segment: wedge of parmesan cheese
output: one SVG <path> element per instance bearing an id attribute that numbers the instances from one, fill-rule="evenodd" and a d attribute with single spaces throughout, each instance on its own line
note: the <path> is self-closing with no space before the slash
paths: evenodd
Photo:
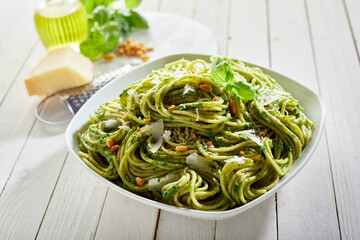
<path id="1" fill-rule="evenodd" d="M 48 53 L 46 57 L 33 69 L 25 80 L 25 84 L 29 95 L 36 95 L 51 94 L 63 90 L 80 86 L 85 84 L 91 81 L 93 74 L 93 65 L 90 60 L 79 53 L 75 52 L 71 47 L 58 49 Z"/>

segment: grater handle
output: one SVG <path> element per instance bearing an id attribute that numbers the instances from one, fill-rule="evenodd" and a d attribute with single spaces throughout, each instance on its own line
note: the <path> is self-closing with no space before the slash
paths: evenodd
<path id="1" fill-rule="evenodd" d="M 55 94 L 50 95 L 45 98 L 36 106 L 35 111 L 35 115 L 38 120 L 43 123 L 50 125 L 58 125 L 68 123 L 72 120 L 71 119 L 60 121 L 49 121 L 45 119 L 40 116 L 41 109 L 42 109 L 46 101 L 51 98 L 57 95 L 57 93 L 53 93 Z M 70 111 L 69 108 L 68 110 Z"/>

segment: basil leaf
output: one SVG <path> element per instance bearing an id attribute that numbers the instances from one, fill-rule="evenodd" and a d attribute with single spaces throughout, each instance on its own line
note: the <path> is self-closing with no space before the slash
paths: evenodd
<path id="1" fill-rule="evenodd" d="M 90 0 L 81 0 L 81 2 L 85 8 L 85 9 L 88 15 L 89 14 L 93 11 L 94 7 L 95 9 L 94 5 L 94 1 Z"/>
<path id="2" fill-rule="evenodd" d="M 225 83 L 232 82 L 234 78 L 234 74 L 232 70 L 231 66 L 228 62 L 223 59 L 219 57 L 216 57 L 214 62 L 211 68 L 211 74 L 216 83 Z"/>
<path id="3" fill-rule="evenodd" d="M 235 92 L 238 97 L 243 100 L 254 100 L 256 96 L 256 93 L 251 86 L 247 83 L 240 81 L 237 82 L 229 84 L 230 85 L 232 90 Z"/>
<path id="4" fill-rule="evenodd" d="M 131 9 L 135 8 L 139 6 L 141 2 L 141 0 L 125 0 L 125 4 L 127 8 Z"/>
<path id="5" fill-rule="evenodd" d="M 132 10 L 130 10 L 128 15 L 126 17 L 124 14 L 124 17 L 127 21 L 130 27 L 146 29 L 149 27 L 147 21 L 138 13 Z"/>
<path id="6" fill-rule="evenodd" d="M 113 50 L 118 45 L 120 37 L 125 40 L 131 32 L 132 28 L 149 28 L 147 21 L 139 14 L 131 9 L 137 7 L 141 2 L 141 0 L 126 0 L 126 8 L 116 10 L 106 7 L 116 0 L 81 0 L 85 7 L 88 14 L 89 32 L 89 39 L 83 41 L 80 45 L 80 50 L 83 55 L 90 58 L 96 58 Z"/>
<path id="7" fill-rule="evenodd" d="M 119 24 L 120 34 L 122 37 L 127 38 L 130 34 L 130 27 L 127 21 L 125 20 L 121 20 L 123 21 L 118 21 Z"/>
<path id="8" fill-rule="evenodd" d="M 107 53 L 113 50 L 118 44 L 119 38 L 120 36 L 118 31 L 116 29 L 115 31 L 107 32 L 106 35 L 106 40 L 102 46 L 101 49 L 103 53 Z"/>
<path id="9" fill-rule="evenodd" d="M 121 30 L 119 29 L 120 27 L 118 22 L 116 21 L 110 21 L 108 22 L 102 26 L 102 29 L 104 32 L 119 31 Z"/>
<path id="10" fill-rule="evenodd" d="M 105 40 L 97 38 L 99 39 L 88 39 L 81 42 L 80 47 L 80 52 L 85 56 L 89 58 L 95 58 L 99 56 L 101 52 L 101 49 L 104 43 L 104 41 Z"/>
<path id="11" fill-rule="evenodd" d="M 105 7 L 109 5 L 116 0 L 81 0 L 81 2 L 84 6 L 86 10 L 87 14 L 91 14 L 96 7 L 101 5 L 105 6 Z"/>
<path id="12" fill-rule="evenodd" d="M 90 38 L 93 39 L 103 39 L 104 42 L 105 40 L 105 35 L 104 31 L 103 31 L 101 26 L 96 22 L 94 22 L 94 26 L 90 29 Z"/>
<path id="13" fill-rule="evenodd" d="M 120 34 L 123 38 L 127 38 L 130 33 L 130 28 L 129 24 L 126 19 L 122 12 L 120 12 L 116 11 L 113 16 L 114 18 L 118 23 L 119 30 Z M 126 13 L 129 15 L 131 14 L 127 11 Z"/>
<path id="14" fill-rule="evenodd" d="M 99 23 L 99 25 L 102 25 L 106 23 L 110 20 L 110 14 L 106 7 L 104 6 L 97 6 L 93 11 L 91 15 L 91 19 L 94 21 Z"/>

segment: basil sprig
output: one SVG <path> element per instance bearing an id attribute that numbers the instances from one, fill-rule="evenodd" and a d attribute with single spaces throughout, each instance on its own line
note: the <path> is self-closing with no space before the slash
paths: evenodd
<path id="1" fill-rule="evenodd" d="M 225 87 L 226 91 L 229 93 L 233 93 L 238 97 L 243 100 L 254 100 L 256 96 L 256 92 L 255 91 L 247 82 L 239 81 L 235 82 L 234 77 L 234 73 L 229 62 L 220 57 L 216 57 L 211 68 L 211 74 L 215 82 Z"/>
<path id="2" fill-rule="evenodd" d="M 125 0 L 126 8 L 120 9 L 111 9 L 110 4 L 115 0 L 82 0 L 88 14 L 89 32 L 89 38 L 80 43 L 80 52 L 85 56 L 93 59 L 110 52 L 118 45 L 120 38 L 125 39 L 128 37 L 132 29 L 136 28 L 147 29 L 148 27 L 148 23 L 140 14 L 132 9 L 136 7 L 141 3 L 141 0 Z"/>
<path id="3" fill-rule="evenodd" d="M 126 7 L 130 9 L 131 9 L 135 8 L 139 6 L 141 2 L 141 0 L 125 0 Z"/>

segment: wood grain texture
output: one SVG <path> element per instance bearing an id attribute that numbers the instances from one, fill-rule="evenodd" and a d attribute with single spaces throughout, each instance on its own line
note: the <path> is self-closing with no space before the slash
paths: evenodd
<path id="1" fill-rule="evenodd" d="M 339 229 L 337 219 L 332 179 L 325 135 L 324 135 L 315 154 L 307 165 L 292 181 L 279 191 L 277 200 L 278 206 L 278 221 L 279 239 L 339 239 Z M 269 11 L 270 15 L 269 22 L 270 29 L 271 57 L 272 67 L 278 71 L 293 77 L 295 79 L 316 92 L 318 92 L 318 86 L 314 61 L 311 46 L 311 41 L 307 22 L 305 6 L 303 0 L 292 1 L 278 0 L 276 1 L 269 1 Z M 308 217 L 315 215 L 317 217 Z"/>
<path id="2" fill-rule="evenodd" d="M 219 54 L 226 54 L 227 45 L 229 18 L 229 14 L 230 0 L 196 0 L 195 3 L 195 8 L 193 12 L 193 19 L 201 23 L 209 29 L 213 34 L 218 43 L 219 49 Z"/>
<path id="3" fill-rule="evenodd" d="M 230 28 L 230 37 L 229 42 L 228 55 L 237 58 L 250 61 L 265 66 L 269 65 L 268 37 L 267 20 L 267 15 L 266 0 L 257 1 L 242 0 L 240 1 L 232 1 L 231 7 Z M 277 239 L 276 210 L 276 206 L 275 197 L 273 196 L 267 200 L 255 207 L 233 218 L 226 220 L 218 221 L 216 229 L 216 239 Z"/>
<path id="4" fill-rule="evenodd" d="M 67 159 L 58 182 L 40 229 L 37 239 L 89 239 L 94 237 L 105 198 L 107 190 L 106 186 L 93 176 L 82 166 L 81 166 L 73 156 L 69 155 Z"/>
<path id="5" fill-rule="evenodd" d="M 315 62 L 312 51 L 310 32 L 308 27 L 307 16 L 305 5 L 303 0 L 295 0 L 290 2 L 285 0 L 277 0 L 275 1 L 269 1 L 269 19 L 270 35 L 271 57 L 272 68 L 295 79 L 312 90 L 318 93 L 318 82 L 316 76 Z"/>
<path id="6" fill-rule="evenodd" d="M 0 4 L 0 50 L 0 74 L 0 105 L 2 105 L 5 97 L 13 83 L 18 76 L 22 69 L 23 65 L 32 51 L 37 40 L 38 39 L 33 20 L 34 11 L 38 3 L 37 1 L 21 1 L 21 5 L 18 1 L 2 1 Z M 37 61 L 31 61 L 30 64 L 34 67 Z"/>
<path id="7" fill-rule="evenodd" d="M 33 68 L 34 62 L 39 62 L 46 52 L 39 42 L 18 76 L 3 103 L 4 103 L 0 108 L 0 133 L 0 161 L 1 165 L 0 170 L 0 192 L 4 187 L 15 163 L 27 140 L 28 135 L 35 121 L 34 109 L 39 99 L 38 97 L 29 98 L 26 92 L 23 80 L 27 73 Z"/>
<path id="8" fill-rule="evenodd" d="M 215 221 L 195 219 L 178 215 L 176 214 L 165 211 L 161 211 L 160 219 L 159 220 L 159 225 L 157 235 L 157 239 L 161 240 L 165 240 L 170 238 L 173 240 L 190 239 L 188 240 L 209 239 L 214 239 L 215 233 Z"/>
<path id="9" fill-rule="evenodd" d="M 155 228 L 159 211 L 158 209 L 146 205 L 133 200 L 111 189 L 109 190 L 101 217 L 96 235 L 96 239 L 145 239 L 153 239 L 155 232 Z"/>
<path id="10" fill-rule="evenodd" d="M 216 239 L 263 239 L 268 240 L 273 239 L 277 239 L 276 218 L 276 214 L 275 207 L 276 203 L 274 197 L 271 197 L 255 207 L 248 210 L 247 211 L 229 219 L 217 221 L 216 232 Z"/>
<path id="11" fill-rule="evenodd" d="M 142 1 L 140 5 L 137 9 L 137 10 L 142 11 L 149 11 L 154 12 L 158 11 L 161 1 L 162 0 L 145 0 L 143 1 Z"/>
<path id="12" fill-rule="evenodd" d="M 356 239 L 360 237 L 360 222 L 359 218 L 360 208 L 360 192 L 358 191 L 360 184 L 360 175 L 357 170 L 360 168 L 359 153 L 356 139 L 358 134 L 356 130 L 360 125 L 360 104 L 360 96 L 358 92 L 360 88 L 360 70 L 358 58 L 344 9 L 341 1 L 334 0 L 328 1 L 318 0 L 320 1 L 307 1 L 315 56 L 318 73 L 320 87 L 320 92 L 328 110 L 326 122 L 326 130 L 330 157 L 335 189 L 339 221 L 342 239 Z"/>
<path id="13" fill-rule="evenodd" d="M 267 15 L 266 0 L 260 0 L 255 1 L 247 0 L 233 0 L 231 3 L 230 12 L 228 47 L 227 55 L 241 60 L 255 63 L 264 66 L 269 66 L 269 54 L 267 22 Z"/>
<path id="14" fill-rule="evenodd" d="M 192 0 L 184 0 L 180 1 L 176 0 L 163 0 L 160 6 L 160 12 L 164 12 L 172 14 L 179 15 L 184 17 L 191 18 L 193 13 L 194 5 L 194 1 Z"/>
<path id="15" fill-rule="evenodd" d="M 32 131 L 23 150 L 0 199 L 0 239 L 17 239 L 34 238 L 37 232 L 48 204 L 51 195 L 57 180 L 67 153 L 65 150 L 65 145 L 63 139 L 64 126 L 46 126 L 38 122 L 36 122 Z"/>
<path id="16" fill-rule="evenodd" d="M 356 46 L 359 59 L 360 59 L 360 16 L 359 12 L 360 6 L 360 1 L 358 0 L 343 0 L 345 9 L 348 15 L 349 26 L 351 29 Z"/>

